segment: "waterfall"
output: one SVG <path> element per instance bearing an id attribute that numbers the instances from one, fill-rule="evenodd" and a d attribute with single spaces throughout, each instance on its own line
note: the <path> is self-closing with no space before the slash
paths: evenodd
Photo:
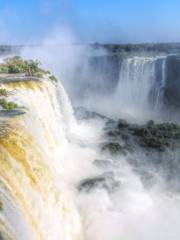
<path id="1" fill-rule="evenodd" d="M 148 107 L 148 98 L 152 87 L 155 81 L 155 59 L 153 58 L 135 57 L 131 57 L 133 58 L 128 58 L 123 60 L 122 65 L 120 70 L 119 81 L 117 88 L 116 95 L 120 104 L 124 105 L 128 107 L 133 107 L 141 109 Z"/>
<path id="2" fill-rule="evenodd" d="M 119 107 L 123 107 L 130 111 L 132 110 L 138 112 L 146 112 L 149 110 L 159 109 L 163 100 L 162 94 L 162 90 L 164 89 L 166 82 L 166 57 L 148 57 L 134 56 L 132 57 L 128 57 L 123 60 L 120 68 L 119 79 L 115 94 L 115 100 L 119 103 Z"/>
<path id="3" fill-rule="evenodd" d="M 53 85 L 50 81 L 44 79 L 41 81 L 23 81 L 4 83 L 0 86 L 14 93 L 8 99 L 18 102 L 20 106 L 25 107 L 26 114 L 12 118 L 9 118 L 5 116 L 0 119 L 0 125 L 5 130 L 5 135 L 0 132 L 0 158 L 1 162 L 0 173 L 0 202 L 2 206 L 0 213 L 0 238 L 24 240 L 32 239 L 47 240 L 72 240 L 81 240 L 81 226 L 80 219 L 72 198 L 70 191 L 65 187 L 65 183 L 62 176 L 57 173 L 61 161 L 59 151 L 68 144 L 67 136 L 73 122 L 72 107 L 64 90 L 60 83 L 58 88 Z"/>
<path id="4" fill-rule="evenodd" d="M 163 58 L 162 63 L 162 87 L 165 87 L 166 85 L 166 58 Z"/>
<path id="5" fill-rule="evenodd" d="M 164 90 L 166 86 L 166 65 L 167 59 L 168 58 L 164 57 L 160 59 L 161 61 L 161 66 L 160 64 L 161 68 L 160 74 L 161 78 L 160 76 L 160 81 L 157 81 L 156 84 L 157 87 L 155 89 L 154 104 L 154 108 L 157 110 L 160 110 L 162 108 L 163 104 Z"/>

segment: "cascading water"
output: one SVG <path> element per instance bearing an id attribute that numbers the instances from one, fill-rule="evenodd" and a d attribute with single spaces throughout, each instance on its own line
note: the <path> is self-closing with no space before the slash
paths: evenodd
<path id="1" fill-rule="evenodd" d="M 166 70 L 167 72 L 166 67 L 166 65 L 167 57 L 163 57 L 165 58 L 160 58 L 161 63 L 160 64 L 160 80 L 159 82 L 157 78 L 156 81 L 154 85 L 154 94 L 152 96 L 154 105 L 154 109 L 156 110 L 160 110 L 163 106 L 164 96 L 164 90 L 166 86 Z"/>
<path id="2" fill-rule="evenodd" d="M 0 208 L 0 239 L 41 240 L 122 240 L 153 240 L 179 240 L 180 234 L 178 222 L 180 211 L 179 193 L 171 191 L 166 189 L 161 174 L 148 163 L 154 157 L 151 151 L 146 155 L 139 148 L 137 152 L 130 151 L 126 156 L 122 140 L 128 141 L 128 131 L 133 131 L 133 125 L 128 127 L 125 123 L 125 131 L 122 137 L 117 136 L 118 140 L 113 146 L 113 132 L 110 132 L 111 145 L 116 148 L 120 142 L 120 151 L 124 154 L 118 155 L 103 151 L 101 146 L 108 141 L 103 129 L 105 122 L 113 126 L 113 120 L 93 113 L 94 119 L 81 120 L 77 121 L 73 115 L 73 110 L 66 93 L 61 83 L 56 87 L 47 79 L 38 80 L 21 80 L 2 83 L 1 87 L 13 92 L 8 98 L 18 103 L 26 114 L 11 118 L 6 115 L 0 117 Z M 107 102 L 113 101 L 117 104 L 110 107 L 119 106 L 123 111 L 127 108 L 133 108 L 137 115 L 138 109 L 143 111 L 151 105 L 157 109 L 162 101 L 162 91 L 166 84 L 166 57 L 137 57 L 133 56 L 123 60 L 120 70 L 118 86 L 114 97 L 107 98 Z M 145 185 L 139 171 L 144 170 L 143 178 L 151 179 L 151 174 L 157 175 L 151 187 Z M 159 151 L 157 161 L 157 166 L 161 165 L 160 160 L 161 153 Z M 148 164 L 142 170 L 144 161 Z M 176 152 L 171 153 L 172 161 Z M 173 167 L 167 161 L 168 168 Z M 102 104 L 99 100 L 98 101 L 94 104 Z"/>
<path id="3" fill-rule="evenodd" d="M 65 93 L 62 86 L 59 86 L 59 94 L 63 100 L 59 103 L 56 97 L 56 87 L 47 80 L 39 81 L 21 81 L 15 82 L 3 83 L 1 86 L 9 91 L 13 90 L 15 94 L 10 97 L 26 108 L 27 113 L 23 116 L 18 116 L 14 118 L 2 117 L 0 124 L 5 125 L 7 129 L 6 134 L 0 135 L 1 182 L 1 203 L 3 209 L 0 214 L 1 221 L 0 230 L 2 239 L 47 239 L 51 240 L 64 239 L 81 239 L 80 220 L 73 202 L 70 195 L 63 184 L 63 179 L 55 173 L 55 168 L 60 160 L 58 155 L 59 147 L 63 148 L 67 145 L 65 125 L 67 121 L 71 111 L 71 106 Z M 66 116 L 63 112 L 66 111 Z"/>
<path id="4" fill-rule="evenodd" d="M 125 109 L 125 111 L 130 112 L 132 111 L 138 113 L 147 112 L 152 109 L 158 108 L 161 104 L 163 100 L 162 95 L 162 91 L 165 86 L 166 76 L 165 71 L 166 73 L 166 57 L 154 57 L 134 56 L 132 57 L 128 57 L 123 60 L 120 68 L 119 79 L 117 87 L 114 95 L 115 101 L 119 103 L 119 107 Z M 160 74 L 156 74 L 158 73 L 160 67 Z M 159 67 L 159 63 L 160 61 L 160 65 Z"/>
<path id="5" fill-rule="evenodd" d="M 155 62 L 154 58 L 134 57 L 130 58 L 128 58 L 124 60 L 123 61 L 120 70 L 119 82 L 117 88 L 117 99 L 119 100 L 120 104 L 133 108 L 138 106 L 138 108 L 143 109 L 148 106 L 148 99 L 150 91 L 155 81 Z"/>
<path id="6" fill-rule="evenodd" d="M 166 86 L 167 70 L 167 61 L 168 55 L 164 55 L 156 53 L 152 54 L 145 53 L 143 54 L 132 53 L 131 55 L 113 56 L 110 55 L 96 56 L 84 57 L 84 63 L 80 62 L 76 71 L 72 71 L 72 75 L 70 79 L 69 88 L 67 83 L 66 85 L 75 105 L 81 105 L 106 115 L 106 116 L 121 117 L 129 117 L 133 116 L 138 118 L 148 117 L 153 114 L 160 112 L 164 101 L 164 90 Z M 78 82 L 73 89 L 71 85 L 71 82 Z M 66 74 L 63 78 L 66 83 Z"/>

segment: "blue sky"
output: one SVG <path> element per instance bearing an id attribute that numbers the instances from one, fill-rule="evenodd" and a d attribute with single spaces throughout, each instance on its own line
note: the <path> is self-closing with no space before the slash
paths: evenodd
<path id="1" fill-rule="evenodd" d="M 39 42 L 56 28 L 60 26 L 65 26 L 71 29 L 77 37 L 79 42 L 94 42 L 92 41 L 104 42 L 172 42 L 170 41 L 180 42 L 180 0 L 0 0 L 0 43 L 6 42 L 15 43 Z"/>

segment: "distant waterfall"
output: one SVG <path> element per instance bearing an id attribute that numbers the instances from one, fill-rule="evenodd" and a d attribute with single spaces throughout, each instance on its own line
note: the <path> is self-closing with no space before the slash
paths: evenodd
<path id="1" fill-rule="evenodd" d="M 124 59 L 120 68 L 119 80 L 116 91 L 115 96 L 120 106 L 126 107 L 130 109 L 136 109 L 141 111 L 149 109 L 153 105 L 153 109 L 155 105 L 159 104 L 160 98 L 160 92 L 162 88 L 165 84 L 166 78 L 165 72 L 166 64 L 165 58 L 149 57 L 140 57 L 135 56 Z M 158 61 L 160 61 L 161 74 L 157 75 L 158 69 Z"/>
<path id="2" fill-rule="evenodd" d="M 160 110 L 163 105 L 164 98 L 163 100 L 164 94 L 164 90 L 166 86 L 166 79 L 167 75 L 166 72 L 166 68 L 167 58 L 166 57 L 159 59 L 161 60 L 160 65 L 160 79 L 157 79 L 157 80 L 154 87 L 154 94 L 153 99 L 154 105 L 154 109 L 158 110 L 158 109 Z"/>

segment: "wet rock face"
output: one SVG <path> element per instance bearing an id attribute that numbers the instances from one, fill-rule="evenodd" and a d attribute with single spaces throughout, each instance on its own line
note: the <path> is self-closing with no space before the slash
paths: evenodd
<path id="1" fill-rule="evenodd" d="M 180 108 L 180 56 L 170 56 L 167 58 L 166 65 L 166 86 L 164 90 L 164 104 L 169 107 Z"/>
<path id="2" fill-rule="evenodd" d="M 107 160 L 97 159 L 95 160 L 94 160 L 93 164 L 99 168 L 105 170 L 109 168 L 114 167 L 114 166 L 117 167 L 117 165 L 114 161 L 110 160 Z"/>
<path id="3" fill-rule="evenodd" d="M 23 109 L 18 108 L 20 109 L 10 110 L 0 110 L 0 117 L 16 117 L 17 116 L 26 114 L 26 113 L 25 109 L 21 108 Z"/>
<path id="4" fill-rule="evenodd" d="M 74 109 L 75 111 L 75 115 L 78 120 L 82 120 L 82 119 L 86 120 L 93 119 L 106 120 L 106 121 L 110 119 L 105 116 L 101 114 L 95 112 L 89 111 L 83 107 L 78 107 Z"/>
<path id="5" fill-rule="evenodd" d="M 111 142 L 103 144 L 102 150 L 105 151 L 107 150 L 110 151 L 111 154 L 114 155 L 121 153 L 122 154 L 126 155 L 126 146 L 125 148 L 122 144 L 121 146 L 118 142 Z"/>
<path id="6" fill-rule="evenodd" d="M 103 144 L 102 150 L 108 150 L 112 153 L 120 153 L 124 154 L 125 151 L 129 152 L 138 148 L 142 148 L 143 150 L 150 151 L 164 151 L 168 148 L 172 149 L 180 147 L 180 126 L 176 124 L 172 123 L 166 123 L 156 124 L 151 120 L 144 125 L 129 124 L 124 120 L 120 120 L 116 122 L 116 126 L 111 125 L 110 127 L 108 122 L 105 129 L 107 138 L 108 136 L 109 141 Z"/>
<path id="7" fill-rule="evenodd" d="M 118 120 L 120 121 L 112 122 L 108 121 L 104 129 L 106 142 L 101 145 L 102 152 L 108 153 L 112 161 L 94 162 L 95 165 L 102 169 L 107 166 L 112 168 L 117 169 L 117 163 L 122 159 L 117 157 L 122 155 L 124 160 L 125 158 L 129 164 L 133 167 L 134 171 L 138 173 L 142 178 L 143 182 L 147 185 L 151 185 L 155 178 L 159 175 L 167 181 L 167 186 L 174 188 L 175 185 L 177 191 L 177 184 L 173 183 L 180 180 L 180 126 L 176 124 L 172 123 L 158 123 L 158 124 L 151 120 L 143 125 L 131 124 L 123 120 Z"/>
<path id="8" fill-rule="evenodd" d="M 120 184 L 120 183 L 116 178 L 113 172 L 107 172 L 98 176 L 86 179 L 83 180 L 79 183 L 78 188 L 79 191 L 83 191 L 87 193 L 92 191 L 98 188 L 100 189 L 104 189 L 111 193 L 112 192 L 119 188 Z"/>
<path id="9" fill-rule="evenodd" d="M 98 144 L 102 152 L 102 159 L 97 159 L 92 163 L 101 171 L 107 173 L 110 171 L 117 173 L 121 168 L 122 164 L 126 161 L 129 163 L 133 171 L 137 173 L 145 186 L 150 187 L 157 182 L 160 178 L 164 179 L 167 187 L 172 190 L 180 191 L 179 183 L 180 181 L 180 125 L 171 122 L 161 123 L 156 123 L 152 120 L 150 120 L 144 124 L 133 124 L 123 119 L 115 120 L 106 117 L 97 113 L 88 111 L 82 108 L 81 110 L 80 119 L 88 120 L 91 119 L 101 119 L 104 123 L 104 133 L 102 141 Z M 97 189 L 104 189 L 110 192 L 112 192 L 121 187 L 120 183 L 114 176 L 108 177 L 102 174 L 91 178 L 85 179 L 79 183 L 77 187 L 79 191 L 88 193 Z"/>

